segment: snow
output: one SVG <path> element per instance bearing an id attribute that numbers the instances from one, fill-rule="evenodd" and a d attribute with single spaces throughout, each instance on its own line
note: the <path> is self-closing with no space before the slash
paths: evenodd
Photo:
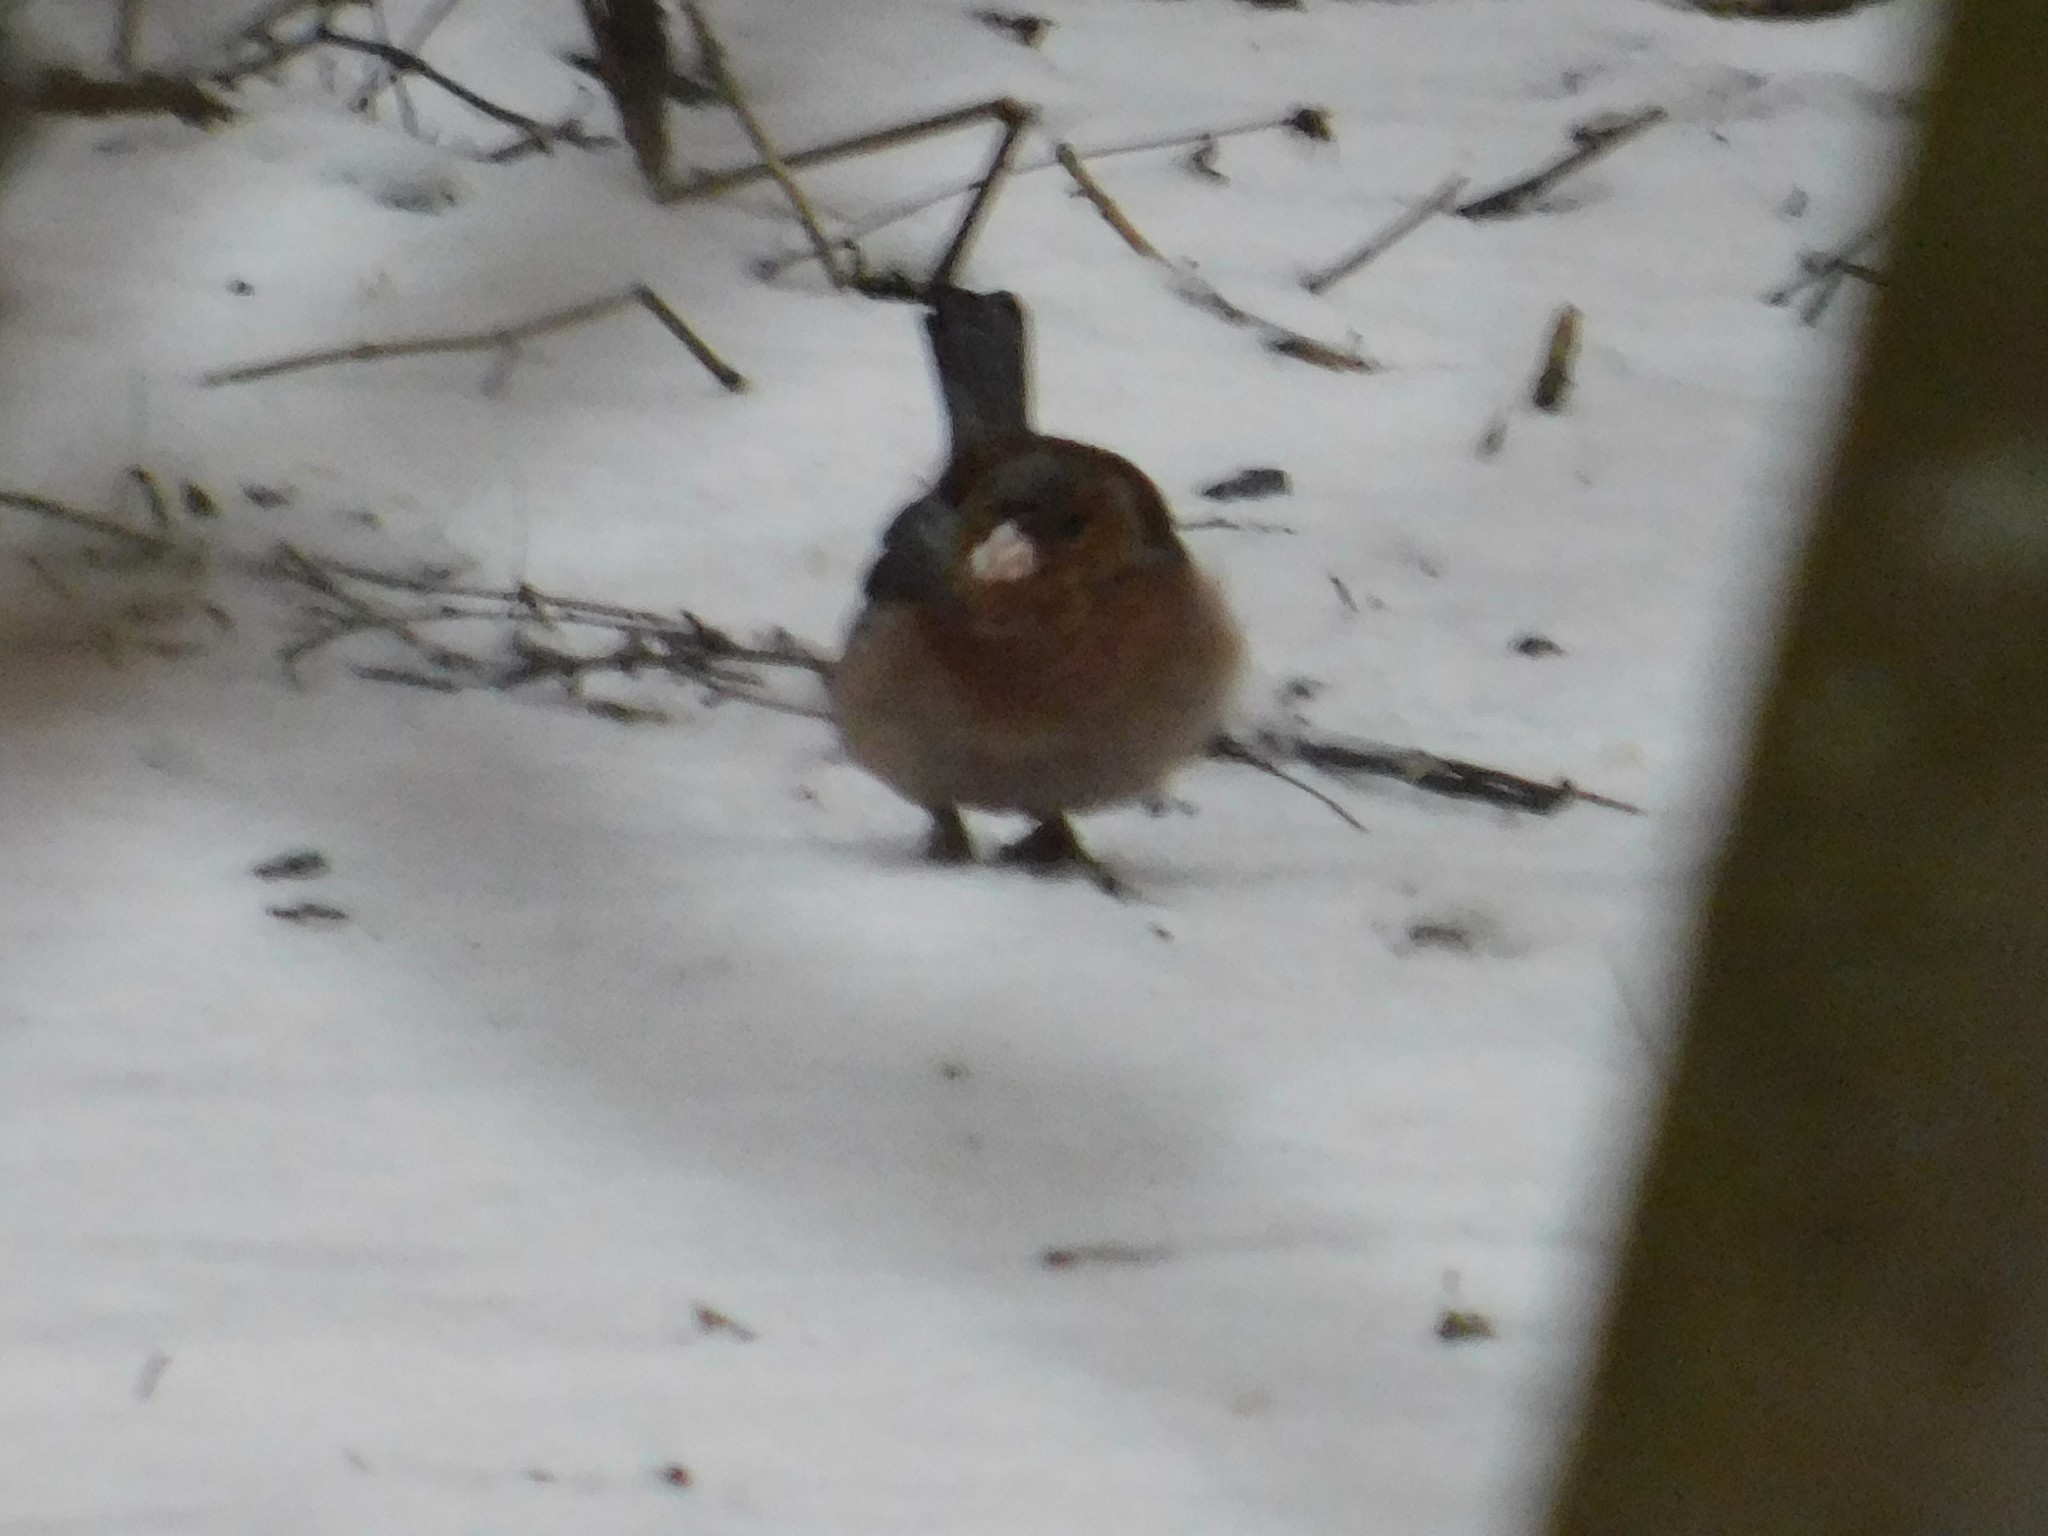
<path id="1" fill-rule="evenodd" d="M 1115 445 L 1198 517 L 1197 488 L 1253 464 L 1287 469 L 1292 496 L 1220 509 L 1294 531 L 1189 535 L 1243 617 L 1258 661 L 1245 712 L 1270 718 L 1289 679 L 1314 725 L 1556 775 L 1645 806 L 1535 820 L 1379 785 L 1329 785 L 1370 827 L 1363 837 L 1272 780 L 1219 764 L 1186 773 L 1174 814 L 1108 813 L 1084 830 L 1139 896 L 917 864 L 918 817 L 844 762 L 817 723 L 659 690 L 670 724 L 622 728 L 549 695 L 426 694 L 355 679 L 337 651 L 290 689 L 275 660 L 287 601 L 237 561 L 281 539 L 395 568 L 442 555 L 498 580 L 836 640 L 881 523 L 933 473 L 940 432 L 913 308 L 832 294 L 811 265 L 764 284 L 751 264 L 803 246 L 773 188 L 662 210 L 617 153 L 478 163 L 510 135 L 415 82 L 425 141 L 342 110 L 364 61 L 308 64 L 242 93 L 248 120 L 211 134 L 161 121 L 49 125 L 0 201 L 6 487 L 111 507 L 131 462 L 221 497 L 204 573 L 93 569 L 76 534 L 0 509 L 0 1532 L 36 1532 L 1504 1532 L 1527 1528 L 1562 1437 L 1665 1037 L 1688 922 L 1804 496 L 1821 468 L 1857 322 L 1851 293 L 1814 329 L 1757 297 L 1884 205 L 1934 13 L 1901 0 L 1828 23 L 1750 27 L 1637 3 L 1047 3 L 1054 30 L 1028 51 L 937 0 L 783 0 L 714 11 L 759 112 L 790 147 L 1010 91 L 1083 149 L 1329 105 L 1334 146 L 1273 132 L 1224 138 L 1215 185 L 1160 150 L 1092 161 L 1139 227 L 1246 308 L 1386 364 L 1352 377 L 1281 359 L 1181 299 L 1048 170 L 1006 189 L 964 275 L 1030 304 L 1043 424 Z M 478 355 L 349 365 L 209 390 L 201 372 L 306 348 L 515 322 L 644 280 L 753 382 L 730 396 L 638 312 L 533 343 L 494 396 Z M 1572 122 L 1655 102 L 1673 118 L 1561 187 L 1546 214 L 1482 225 L 1441 217 L 1320 299 L 1297 283 L 1457 170 L 1484 191 L 1560 153 Z M 555 54 L 577 40 L 570 4 L 458 5 L 425 49 L 452 76 L 543 119 L 603 106 Z M 850 222 L 974 173 L 986 133 L 807 174 L 826 212 Z M 1519 406 L 1560 303 L 1586 313 L 1577 389 L 1557 418 Z M 56 56 L 100 57 L 112 7 L 39 0 L 22 26 Z M 150 8 L 155 56 L 197 58 L 247 4 Z M 678 111 L 681 153 L 707 167 L 749 158 L 735 124 Z M 877 234 L 876 264 L 929 262 L 952 204 Z M 304 884 L 257 881 L 254 864 L 296 847 L 325 852 L 333 873 Z M 1497 1338 L 1440 1343 L 1447 1306 L 1483 1311 Z M 266 907 L 332 904 L 346 922 L 289 924 Z M 393 36 L 433 6 L 389 0 Z"/>

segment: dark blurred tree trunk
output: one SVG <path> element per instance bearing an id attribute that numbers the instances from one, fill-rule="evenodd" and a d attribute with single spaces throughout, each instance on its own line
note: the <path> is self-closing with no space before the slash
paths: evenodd
<path id="1" fill-rule="evenodd" d="M 624 136 L 650 189 L 658 196 L 668 184 L 669 147 L 666 112 L 671 73 L 671 57 L 665 19 L 658 0 L 581 0 L 596 54 L 599 73 L 617 108 Z"/>
<path id="2" fill-rule="evenodd" d="M 1847 437 L 1813 537 L 1746 791 L 1711 904 L 1686 1038 L 1646 1180 L 1583 1430 L 1551 1527 L 1556 1536 L 1845 1536 L 2048 1532 L 2048 90 L 2048 5 L 1958 0 L 1923 153 L 1890 248 L 1890 276 Z"/>

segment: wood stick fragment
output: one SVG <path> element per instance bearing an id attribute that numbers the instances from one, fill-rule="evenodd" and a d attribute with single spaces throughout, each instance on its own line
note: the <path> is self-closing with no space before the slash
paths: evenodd
<path id="1" fill-rule="evenodd" d="M 1081 160 L 1071 144 L 1062 142 L 1055 150 L 1056 161 L 1070 176 L 1078 189 L 1111 228 L 1135 254 L 1148 260 L 1168 264 L 1165 257 L 1136 227 Z"/>
<path id="2" fill-rule="evenodd" d="M 1531 404 L 1537 409 L 1554 414 L 1562 411 L 1569 398 L 1573 384 L 1573 369 L 1581 340 L 1582 314 L 1574 305 L 1566 304 L 1559 309 L 1554 318 L 1541 369 L 1532 387 Z"/>
<path id="3" fill-rule="evenodd" d="M 1449 208 L 1466 186 L 1468 178 L 1462 174 L 1454 174 L 1443 181 L 1425 198 L 1409 208 L 1354 250 L 1327 266 L 1305 275 L 1302 280 L 1303 289 L 1318 296 L 1376 259 L 1433 217 Z"/>
<path id="4" fill-rule="evenodd" d="M 1524 214 L 1558 183 L 1668 118 L 1665 108 L 1653 106 L 1635 113 L 1600 119 L 1574 127 L 1570 134 L 1575 147 L 1549 165 L 1454 209 L 1458 216 L 1472 220 L 1507 218 Z"/>
<path id="5" fill-rule="evenodd" d="M 629 307 L 642 307 L 668 329 L 729 392 L 743 392 L 748 386 L 745 378 L 722 361 L 682 318 L 646 285 L 637 285 L 622 292 L 590 300 L 519 323 L 477 332 L 354 344 L 214 370 L 202 375 L 199 382 L 208 387 L 247 382 L 339 363 L 383 361 L 402 357 L 505 350 L 545 335 L 609 316 Z"/>
<path id="6" fill-rule="evenodd" d="M 699 0 L 683 0 L 683 10 L 695 36 L 703 68 L 741 123 L 769 175 L 780 186 L 810 240 L 816 258 L 834 288 L 845 288 L 849 274 L 842 270 L 815 211 L 748 102 L 728 64 L 723 47 L 712 30 Z"/>

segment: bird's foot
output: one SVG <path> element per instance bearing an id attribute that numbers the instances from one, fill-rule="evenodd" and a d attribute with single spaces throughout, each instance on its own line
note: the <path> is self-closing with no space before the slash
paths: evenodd
<path id="1" fill-rule="evenodd" d="M 1128 887 L 1082 845 L 1070 822 L 1063 815 L 1038 822 L 1030 832 L 1002 849 L 999 856 L 1001 862 L 1022 867 L 1041 874 L 1081 873 L 1106 894 L 1121 900 L 1129 894 Z"/>
<path id="2" fill-rule="evenodd" d="M 924 856 L 930 863 L 951 865 L 971 863 L 974 857 L 972 841 L 957 808 L 946 806 L 930 809 L 932 823 L 924 847 Z"/>

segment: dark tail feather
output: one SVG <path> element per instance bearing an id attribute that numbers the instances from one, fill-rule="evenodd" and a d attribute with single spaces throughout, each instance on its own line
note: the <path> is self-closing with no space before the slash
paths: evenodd
<path id="1" fill-rule="evenodd" d="M 947 286 L 932 290 L 926 324 L 955 455 L 971 445 L 1029 430 L 1025 316 L 1019 300 L 1007 291 L 980 293 Z"/>

